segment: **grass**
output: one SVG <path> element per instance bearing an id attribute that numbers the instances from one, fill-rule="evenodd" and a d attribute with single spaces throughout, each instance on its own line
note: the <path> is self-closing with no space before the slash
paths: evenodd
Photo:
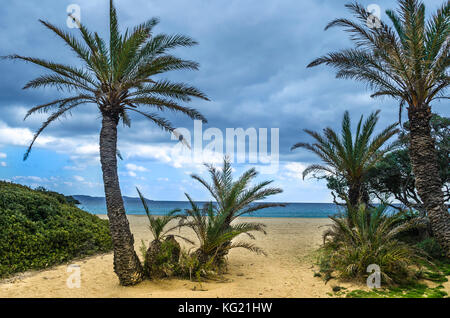
<path id="1" fill-rule="evenodd" d="M 434 260 L 434 266 L 427 264 L 424 265 L 425 270 L 419 273 L 417 279 L 422 279 L 439 284 L 433 288 L 422 282 L 414 281 L 410 281 L 409 283 L 393 287 L 378 289 L 374 289 L 369 291 L 361 290 L 354 290 L 349 292 L 339 286 L 334 286 L 333 289 L 334 294 L 329 293 L 330 296 L 340 296 L 350 298 L 447 298 L 449 297 L 448 293 L 443 290 L 444 286 L 441 284 L 448 281 L 447 276 L 450 276 L 450 261 L 442 261 Z"/>
<path id="2" fill-rule="evenodd" d="M 394 287 L 387 289 L 375 289 L 370 291 L 356 290 L 347 293 L 346 296 L 348 298 L 444 298 L 448 297 L 448 294 L 442 290 L 445 286 L 439 285 L 435 287 L 430 287 L 425 284 L 421 283 L 418 283 L 407 286 L 399 287 Z"/>

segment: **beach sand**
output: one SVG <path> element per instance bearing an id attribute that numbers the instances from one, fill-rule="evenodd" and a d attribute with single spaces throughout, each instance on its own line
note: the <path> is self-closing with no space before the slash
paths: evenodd
<path id="1" fill-rule="evenodd" d="M 326 285 L 320 277 L 314 277 L 314 252 L 322 241 L 321 235 L 331 221 L 328 219 L 298 218 L 254 218 L 242 220 L 261 222 L 267 225 L 267 235 L 256 233 L 256 244 L 265 250 L 269 256 L 257 255 L 241 248 L 230 251 L 228 272 L 222 281 L 196 282 L 173 278 L 154 281 L 145 281 L 137 286 L 129 287 L 121 287 L 113 270 L 113 253 L 95 256 L 75 261 L 46 270 L 23 273 L 0 282 L 0 297 L 160 297 L 164 298 L 227 297 L 262 297 L 329 297 L 333 286 L 339 285 L 350 289 L 366 289 L 364 285 L 357 285 L 330 280 Z M 147 227 L 148 222 L 145 216 L 129 216 L 130 225 L 135 238 L 135 247 L 138 252 L 142 238 L 148 245 L 151 235 Z M 68 288 L 66 282 L 69 276 L 67 269 L 69 264 L 78 264 L 81 270 L 81 288 Z M 194 238 L 193 232 L 186 228 L 182 233 L 189 237 Z M 450 291 L 450 284 L 445 283 L 446 291 Z"/>

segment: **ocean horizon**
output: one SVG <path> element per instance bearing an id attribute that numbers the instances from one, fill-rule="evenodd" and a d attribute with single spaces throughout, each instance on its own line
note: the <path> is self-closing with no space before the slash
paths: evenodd
<path id="1" fill-rule="evenodd" d="M 253 212 L 248 214 L 244 214 L 245 217 L 290 218 L 325 218 L 339 213 L 340 207 L 332 203 L 281 203 L 286 205 L 283 207 L 272 207 Z M 174 209 L 184 210 L 190 208 L 190 203 L 187 201 L 156 201 L 146 199 L 147 203 L 152 214 L 155 215 L 164 215 Z M 81 203 L 77 206 L 82 209 L 93 214 L 106 214 L 106 204 L 104 198 L 98 197 L 78 196 L 72 196 Z M 139 198 L 124 197 L 125 208 L 128 215 L 145 215 L 145 211 Z M 195 202 L 200 206 L 205 205 L 206 201 Z"/>

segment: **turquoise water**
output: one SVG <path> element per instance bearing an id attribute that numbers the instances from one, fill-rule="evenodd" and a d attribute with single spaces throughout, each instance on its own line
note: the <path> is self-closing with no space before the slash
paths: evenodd
<path id="1" fill-rule="evenodd" d="M 327 203 L 286 203 L 286 207 L 277 207 L 269 208 L 254 212 L 245 216 L 260 217 L 278 217 L 287 218 L 291 217 L 304 218 L 325 218 L 338 212 L 338 208 L 336 205 Z M 174 209 L 179 209 L 183 210 L 191 207 L 190 206 L 189 202 L 177 201 L 147 201 L 147 202 L 152 214 L 157 215 L 163 215 Z M 80 203 L 79 207 L 93 214 L 106 214 L 106 206 L 104 198 L 81 197 L 75 196 Z M 145 212 L 139 199 L 126 197 L 124 200 L 127 214 L 134 215 L 144 215 Z M 204 202 L 198 202 L 199 206 L 203 206 Z"/>

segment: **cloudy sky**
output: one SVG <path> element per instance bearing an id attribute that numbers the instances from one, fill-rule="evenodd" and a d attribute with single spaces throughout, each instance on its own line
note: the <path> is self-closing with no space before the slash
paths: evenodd
<path id="1" fill-rule="evenodd" d="M 318 130 L 328 126 L 337 128 L 345 110 L 349 110 L 354 119 L 377 109 L 382 109 L 379 127 L 385 126 L 398 118 L 397 102 L 389 99 L 371 99 L 364 85 L 355 82 L 335 79 L 333 71 L 326 67 L 306 69 L 306 65 L 315 58 L 330 51 L 350 46 L 347 36 L 340 28 L 324 32 L 324 26 L 333 18 L 350 16 L 344 7 L 345 1 L 320 0 L 116 0 L 122 31 L 156 15 L 161 21 L 154 32 L 187 34 L 201 43 L 193 48 L 174 51 L 180 57 L 200 62 L 201 68 L 196 72 L 174 72 L 165 74 L 165 78 L 189 83 L 201 89 L 211 98 L 210 102 L 194 101 L 189 105 L 198 109 L 209 121 L 202 129 L 217 128 L 225 134 L 227 128 L 279 128 L 279 167 L 273 172 L 260 175 L 260 179 L 274 179 L 276 185 L 283 188 L 285 192 L 270 200 L 294 202 L 331 202 L 331 197 L 324 183 L 313 180 L 302 180 L 301 171 L 309 164 L 318 160 L 304 150 L 290 151 L 290 146 L 299 141 L 310 141 L 301 130 L 306 128 Z M 32 186 L 41 186 L 67 194 L 82 194 L 103 196 L 103 190 L 98 150 L 99 115 L 95 105 L 81 106 L 68 117 L 50 126 L 40 137 L 27 161 L 22 161 L 22 157 L 33 134 L 45 117 L 38 115 L 23 121 L 26 109 L 56 99 L 61 93 L 53 89 L 21 90 L 27 81 L 45 72 L 37 67 L 18 62 L 0 60 L 0 178 Z M 123 195 L 136 196 L 135 187 L 139 187 L 148 198 L 159 200 L 183 200 L 185 191 L 198 200 L 209 200 L 207 192 L 189 177 L 192 172 L 207 176 L 200 162 L 192 162 L 186 149 L 181 151 L 171 136 L 154 127 L 143 118 L 133 117 L 132 128 L 119 128 L 119 147 L 124 160 L 118 163 Z M 77 60 L 58 38 L 40 24 L 37 19 L 43 19 L 74 32 L 66 27 L 67 5 L 78 4 L 81 9 L 81 19 L 84 24 L 106 37 L 108 26 L 108 0 L 49 0 L 33 1 L 19 0 L 3 2 L 0 14 L 0 55 L 17 54 L 50 59 L 57 62 L 77 64 Z M 176 126 L 193 131 L 194 123 L 181 115 L 165 114 Z M 371 1 L 361 1 L 363 5 L 377 4 L 383 11 L 396 5 L 393 1 Z M 433 104 L 434 111 L 449 117 L 449 105 L 442 102 Z M 238 174 L 251 165 L 264 172 L 264 165 L 247 163 L 234 165 Z M 428 12 L 434 11 L 443 0 L 426 0 Z M 205 154 L 204 160 L 217 161 L 217 154 Z"/>

